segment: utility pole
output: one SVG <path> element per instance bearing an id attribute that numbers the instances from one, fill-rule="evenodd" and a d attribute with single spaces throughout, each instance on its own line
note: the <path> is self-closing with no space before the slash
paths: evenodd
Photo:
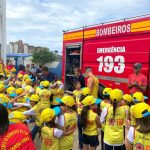
<path id="1" fill-rule="evenodd" d="M 4 60 L 5 65 L 6 63 L 6 0 L 0 0 L 0 55 Z"/>

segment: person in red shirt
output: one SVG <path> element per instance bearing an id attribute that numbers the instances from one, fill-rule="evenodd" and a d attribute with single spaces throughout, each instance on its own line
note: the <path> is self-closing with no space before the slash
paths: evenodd
<path id="1" fill-rule="evenodd" d="M 1 104 L 0 105 L 0 137 L 0 150 L 32 150 L 36 150 L 36 149 L 31 138 L 29 129 L 28 129 L 26 125 L 22 123 L 9 124 L 8 113 L 5 107 Z"/>
<path id="2" fill-rule="evenodd" d="M 9 60 L 7 65 L 6 66 L 6 71 L 5 69 L 7 77 L 9 77 L 11 73 L 15 74 L 16 70 L 14 66 L 15 65 L 13 65 L 11 60 Z"/>
<path id="3" fill-rule="evenodd" d="M 128 87 L 130 90 L 130 94 L 134 94 L 136 92 L 140 92 L 144 93 L 146 91 L 147 87 L 147 78 L 142 72 L 141 74 L 142 64 L 140 63 L 136 63 L 133 65 L 134 71 L 134 73 L 129 76 L 128 81 Z"/>

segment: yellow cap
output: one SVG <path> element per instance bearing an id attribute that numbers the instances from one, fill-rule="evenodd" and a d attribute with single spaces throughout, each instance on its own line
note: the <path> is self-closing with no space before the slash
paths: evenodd
<path id="1" fill-rule="evenodd" d="M 23 79 L 24 81 L 29 78 L 30 78 L 29 75 L 25 74 L 23 77 Z"/>
<path id="2" fill-rule="evenodd" d="M 40 84 L 40 86 L 43 86 L 43 82 L 45 81 L 41 81 Z"/>
<path id="3" fill-rule="evenodd" d="M 1 105 L 3 103 L 8 103 L 9 102 L 9 98 L 4 94 L 0 94 L 0 101 Z"/>
<path id="4" fill-rule="evenodd" d="M 6 91 L 8 94 L 15 93 L 16 93 L 16 89 L 13 87 L 8 87 Z"/>
<path id="5" fill-rule="evenodd" d="M 32 83 L 32 79 L 28 78 L 25 80 L 25 84 L 28 85 Z"/>
<path id="6" fill-rule="evenodd" d="M 119 89 L 116 89 L 112 90 L 112 91 L 110 95 L 110 99 L 113 101 L 115 101 L 115 100 L 119 102 L 120 101 L 122 100 L 123 96 L 123 92 Z"/>
<path id="7" fill-rule="evenodd" d="M 56 107 L 52 109 L 51 108 L 47 108 L 42 111 L 41 116 L 41 121 L 43 122 L 47 122 L 51 121 L 54 117 L 55 116 L 59 114 L 60 112 L 60 108 L 58 107 Z"/>
<path id="8" fill-rule="evenodd" d="M 144 102 L 144 96 L 141 92 L 137 92 L 133 94 L 133 101 L 136 103 L 140 102 Z"/>
<path id="9" fill-rule="evenodd" d="M 59 85 L 63 84 L 62 83 L 62 82 L 58 80 L 58 81 L 55 82 Z"/>
<path id="10" fill-rule="evenodd" d="M 22 74 L 18 74 L 18 78 L 23 78 L 23 75 Z"/>
<path id="11" fill-rule="evenodd" d="M 16 69 L 14 68 L 10 70 L 12 71 L 10 72 L 16 72 Z"/>
<path id="12" fill-rule="evenodd" d="M 46 80 L 42 82 L 42 86 L 44 87 L 48 87 L 50 84 L 50 82 Z"/>
<path id="13" fill-rule="evenodd" d="M 0 92 L 3 92 L 5 88 L 4 84 L 0 84 Z"/>
<path id="14" fill-rule="evenodd" d="M 95 99 L 94 96 L 90 95 L 90 96 L 85 97 L 82 102 L 83 105 L 86 106 L 94 104 L 98 104 L 102 102 L 101 101 L 100 99 Z"/>
<path id="15" fill-rule="evenodd" d="M 39 102 L 40 98 L 39 95 L 35 94 L 32 94 L 30 98 L 30 102 L 31 101 Z"/>
<path id="16" fill-rule="evenodd" d="M 133 108 L 133 113 L 135 118 L 141 118 L 146 117 L 150 115 L 150 106 L 144 102 L 143 102 L 136 104 Z"/>
<path id="17" fill-rule="evenodd" d="M 9 114 L 9 120 L 11 123 L 15 123 L 24 122 L 26 119 L 26 117 L 22 112 L 18 111 L 13 111 L 13 112 Z"/>
<path id="18" fill-rule="evenodd" d="M 85 96 L 92 94 L 91 93 L 89 88 L 88 87 L 84 87 L 83 89 L 82 87 L 82 94 Z"/>
<path id="19" fill-rule="evenodd" d="M 75 105 L 75 102 L 73 97 L 69 95 L 65 95 L 62 99 L 56 98 L 56 101 L 59 103 L 64 103 L 66 105 L 71 107 Z"/>
<path id="20" fill-rule="evenodd" d="M 38 86 L 36 89 L 36 94 L 39 94 L 41 90 L 40 86 L 39 88 Z"/>
<path id="21" fill-rule="evenodd" d="M 133 99 L 131 95 L 127 94 L 125 94 L 124 96 L 123 94 L 123 99 L 127 102 L 129 103 L 133 101 Z"/>
<path id="22" fill-rule="evenodd" d="M 39 91 L 39 95 L 42 101 L 44 98 L 45 100 L 49 100 L 51 95 L 51 91 L 47 90 L 48 89 L 44 89 Z"/>
<path id="23" fill-rule="evenodd" d="M 103 91 L 103 95 L 110 95 L 112 90 L 112 88 L 105 88 Z"/>
<path id="24" fill-rule="evenodd" d="M 25 90 L 28 91 L 32 89 L 32 86 L 28 85 L 26 87 L 25 85 Z"/>
<path id="25" fill-rule="evenodd" d="M 22 88 L 17 88 L 16 90 L 16 94 L 19 95 L 23 93 L 24 91 L 24 89 Z"/>

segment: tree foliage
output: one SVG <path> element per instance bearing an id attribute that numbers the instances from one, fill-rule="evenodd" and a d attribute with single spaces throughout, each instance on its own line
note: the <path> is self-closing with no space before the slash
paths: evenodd
<path id="1" fill-rule="evenodd" d="M 54 61 L 56 57 L 54 53 L 48 50 L 50 49 L 47 48 L 41 48 L 40 50 L 34 53 L 33 52 L 32 58 L 33 56 L 33 62 L 35 63 L 44 65 L 44 64 L 53 62 Z"/>

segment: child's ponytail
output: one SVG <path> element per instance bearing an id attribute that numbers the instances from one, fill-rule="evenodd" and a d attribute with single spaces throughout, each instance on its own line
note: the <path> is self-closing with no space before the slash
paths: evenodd
<path id="1" fill-rule="evenodd" d="M 115 120 L 115 116 L 117 107 L 117 103 L 116 99 L 115 99 L 112 104 L 113 106 L 113 117 Z"/>
<path id="2" fill-rule="evenodd" d="M 81 112 L 81 122 L 83 129 L 85 129 L 87 125 L 87 122 L 88 112 L 90 108 L 90 106 L 84 106 Z"/>

